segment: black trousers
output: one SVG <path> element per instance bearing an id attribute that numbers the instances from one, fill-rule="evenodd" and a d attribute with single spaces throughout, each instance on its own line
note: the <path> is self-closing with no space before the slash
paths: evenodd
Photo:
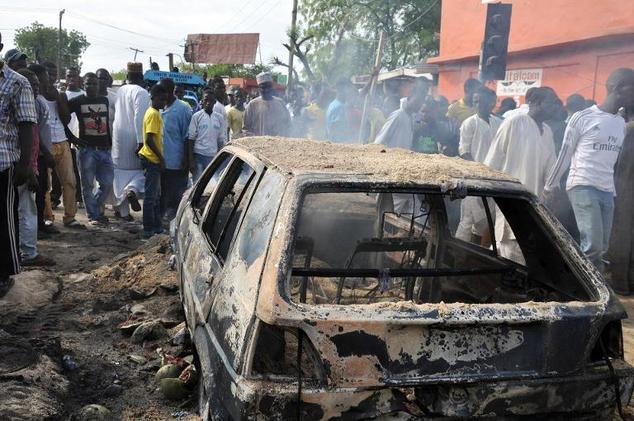
<path id="1" fill-rule="evenodd" d="M 188 178 L 189 174 L 187 170 L 181 170 L 165 169 L 161 175 L 161 212 L 163 216 L 172 219 L 175 215 L 184 192 L 187 188 Z"/>
<path id="2" fill-rule="evenodd" d="M 16 186 L 14 186 L 14 167 L 8 169 L 0 172 L 0 279 L 5 279 L 10 276 L 19 273 L 20 268 L 19 259 L 19 248 L 18 195 Z"/>

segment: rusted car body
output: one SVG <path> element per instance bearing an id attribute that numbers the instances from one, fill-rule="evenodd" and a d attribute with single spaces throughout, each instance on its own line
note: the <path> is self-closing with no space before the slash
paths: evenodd
<path id="1" fill-rule="evenodd" d="M 200 392 L 203 419 L 404 419 L 497 417 L 501 419 L 603 419 L 630 400 L 634 383 L 632 368 L 623 359 L 621 320 L 628 317 L 616 297 L 559 224 L 516 180 L 463 160 L 370 146 L 338 145 L 280 138 L 245 138 L 226 146 L 183 200 L 172 228 L 183 304 L 202 372 Z M 459 240 L 452 235 L 465 196 L 480 199 L 486 215 L 486 233 L 492 237 L 492 246 L 474 234 L 473 240 Z M 501 215 L 508 221 L 523 255 L 523 263 L 503 258 L 495 246 L 496 224 Z M 411 206 L 397 210 L 404 199 Z"/>

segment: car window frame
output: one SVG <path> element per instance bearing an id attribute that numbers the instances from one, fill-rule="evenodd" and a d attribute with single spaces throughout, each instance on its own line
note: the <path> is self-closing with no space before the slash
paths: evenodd
<path id="1" fill-rule="evenodd" d="M 258 186 L 266 168 L 263 164 L 258 161 L 251 160 L 246 157 L 234 154 L 222 175 L 218 183 L 218 187 L 221 187 L 230 173 L 231 168 L 235 165 L 237 159 L 249 166 L 254 172 L 247 183 L 246 188 L 242 195 L 242 200 L 247 200 L 247 206 L 236 225 L 234 236 L 231 241 L 227 250 L 227 257 L 231 254 L 235 237 L 241 228 L 242 222 L 250 204 L 253 196 Z M 200 222 L 198 226 L 201 234 L 204 238 L 209 251 L 215 262 L 215 266 L 221 270 L 224 266 L 225 261 L 218 253 L 218 247 L 214 246 L 208 234 L 205 230 L 205 222 L 214 208 L 217 210 L 220 204 L 215 205 L 218 198 L 218 194 L 221 189 L 217 187 L 206 205 L 203 213 L 200 218 Z M 221 239 L 224 234 L 224 227 Z M 243 196 L 248 193 L 248 197 Z"/>
<path id="2" fill-rule="evenodd" d="M 366 181 L 344 180 L 339 180 L 327 182 L 323 180 L 313 181 L 301 179 L 294 187 L 295 191 L 292 206 L 295 210 L 289 222 L 293 228 L 289 230 L 285 238 L 281 253 L 288 256 L 294 256 L 296 230 L 301 217 L 301 210 L 306 195 L 317 193 L 354 192 L 362 192 L 371 191 L 379 193 L 388 191 L 392 193 L 445 194 L 438 186 L 426 185 L 399 186 L 388 183 L 382 183 L 378 184 Z M 578 268 L 574 261 L 574 257 L 556 234 L 557 224 L 551 225 L 552 221 L 541 214 L 539 203 L 529 192 L 497 190 L 489 187 L 469 189 L 469 196 L 486 197 L 490 199 L 500 198 L 518 200 L 526 202 L 531 206 L 535 217 L 541 219 L 543 231 L 550 239 L 553 246 L 559 253 L 563 260 L 573 272 L 589 297 L 587 303 L 597 302 L 598 296 L 594 290 L 595 286 L 588 275 Z M 288 288 L 293 258 L 288 258 L 282 270 L 284 280 L 280 282 L 279 294 L 287 302 L 300 308 L 314 308 L 313 306 L 293 301 L 291 297 L 291 292 Z M 525 270 L 526 266 L 500 256 L 498 252 L 495 258 L 500 259 L 509 264 Z M 489 304 L 471 304 L 475 306 L 486 306 Z M 469 244 L 459 239 L 454 240 Z"/>
<path id="3" fill-rule="evenodd" d="M 193 213 L 195 214 L 198 221 L 202 221 L 206 211 L 209 205 L 213 200 L 216 194 L 217 188 L 213 191 L 208 200 L 202 213 L 196 204 L 205 190 L 213 175 L 223 161 L 221 158 L 224 154 L 229 156 L 229 160 L 225 169 L 229 168 L 236 156 L 236 155 L 228 151 L 221 151 L 214 158 L 211 164 L 196 183 L 194 190 L 191 197 L 190 204 Z M 223 173 L 218 181 L 218 186 L 222 181 L 226 173 L 223 170 Z"/>

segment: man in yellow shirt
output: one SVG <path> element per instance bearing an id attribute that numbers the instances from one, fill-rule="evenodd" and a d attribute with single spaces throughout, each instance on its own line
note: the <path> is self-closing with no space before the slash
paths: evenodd
<path id="1" fill-rule="evenodd" d="M 245 96 L 243 91 L 239 90 L 235 93 L 235 105 L 231 105 L 228 109 L 227 114 L 227 123 L 230 130 L 230 139 L 235 139 L 241 136 L 242 127 L 243 125 Z"/>
<path id="2" fill-rule="evenodd" d="M 453 118 L 458 122 L 458 126 L 460 126 L 464 120 L 476 113 L 476 110 L 473 105 L 473 97 L 474 95 L 482 85 L 480 81 L 470 78 L 465 81 L 463 89 L 464 89 L 464 97 L 450 105 L 447 112 L 447 117 Z"/>
<path id="3" fill-rule="evenodd" d="M 151 90 L 151 105 L 145 113 L 143 123 L 143 144 L 138 153 L 141 160 L 145 175 L 145 193 L 143 207 L 143 226 L 144 232 L 143 237 L 147 239 L 154 235 L 163 232 L 161 221 L 160 203 L 161 189 L 161 173 L 165 166 L 163 154 L 163 144 L 162 140 L 163 124 L 160 112 L 166 105 L 168 94 L 166 89 L 161 84 L 155 84 Z"/>

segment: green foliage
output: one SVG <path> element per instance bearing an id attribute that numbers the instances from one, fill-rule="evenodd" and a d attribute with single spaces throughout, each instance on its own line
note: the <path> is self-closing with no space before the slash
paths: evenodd
<path id="1" fill-rule="evenodd" d="M 369 73 L 373 65 L 380 32 L 385 31 L 387 39 L 383 53 L 382 67 L 388 69 L 414 65 L 426 58 L 438 53 L 438 34 L 440 27 L 440 17 L 441 5 L 439 0 L 304 0 L 300 8 L 301 18 L 297 38 L 312 36 L 307 45 L 310 52 L 308 55 L 312 70 L 322 79 L 327 78 L 348 77 L 354 74 Z"/>
<path id="2" fill-rule="evenodd" d="M 201 75 L 206 72 L 209 78 L 215 76 L 232 77 L 251 78 L 255 79 L 256 75 L 262 72 L 271 70 L 271 66 L 256 64 L 252 65 L 232 64 L 196 65 L 194 70 L 190 63 L 180 63 L 175 65 L 182 72 L 193 72 Z"/>
<path id="3" fill-rule="evenodd" d="M 110 71 L 111 77 L 115 80 L 125 80 L 127 76 L 127 70 L 123 69 L 122 69 L 118 71 Z"/>
<path id="4" fill-rule="evenodd" d="M 47 27 L 41 24 L 36 21 L 30 25 L 16 30 L 15 35 L 15 41 L 17 48 L 27 54 L 30 59 L 38 62 L 47 61 L 57 62 L 58 46 L 58 29 L 54 27 Z M 82 33 L 75 30 L 68 31 L 62 28 L 61 39 L 61 65 L 62 69 L 72 66 L 81 68 L 80 58 L 90 44 Z"/>

